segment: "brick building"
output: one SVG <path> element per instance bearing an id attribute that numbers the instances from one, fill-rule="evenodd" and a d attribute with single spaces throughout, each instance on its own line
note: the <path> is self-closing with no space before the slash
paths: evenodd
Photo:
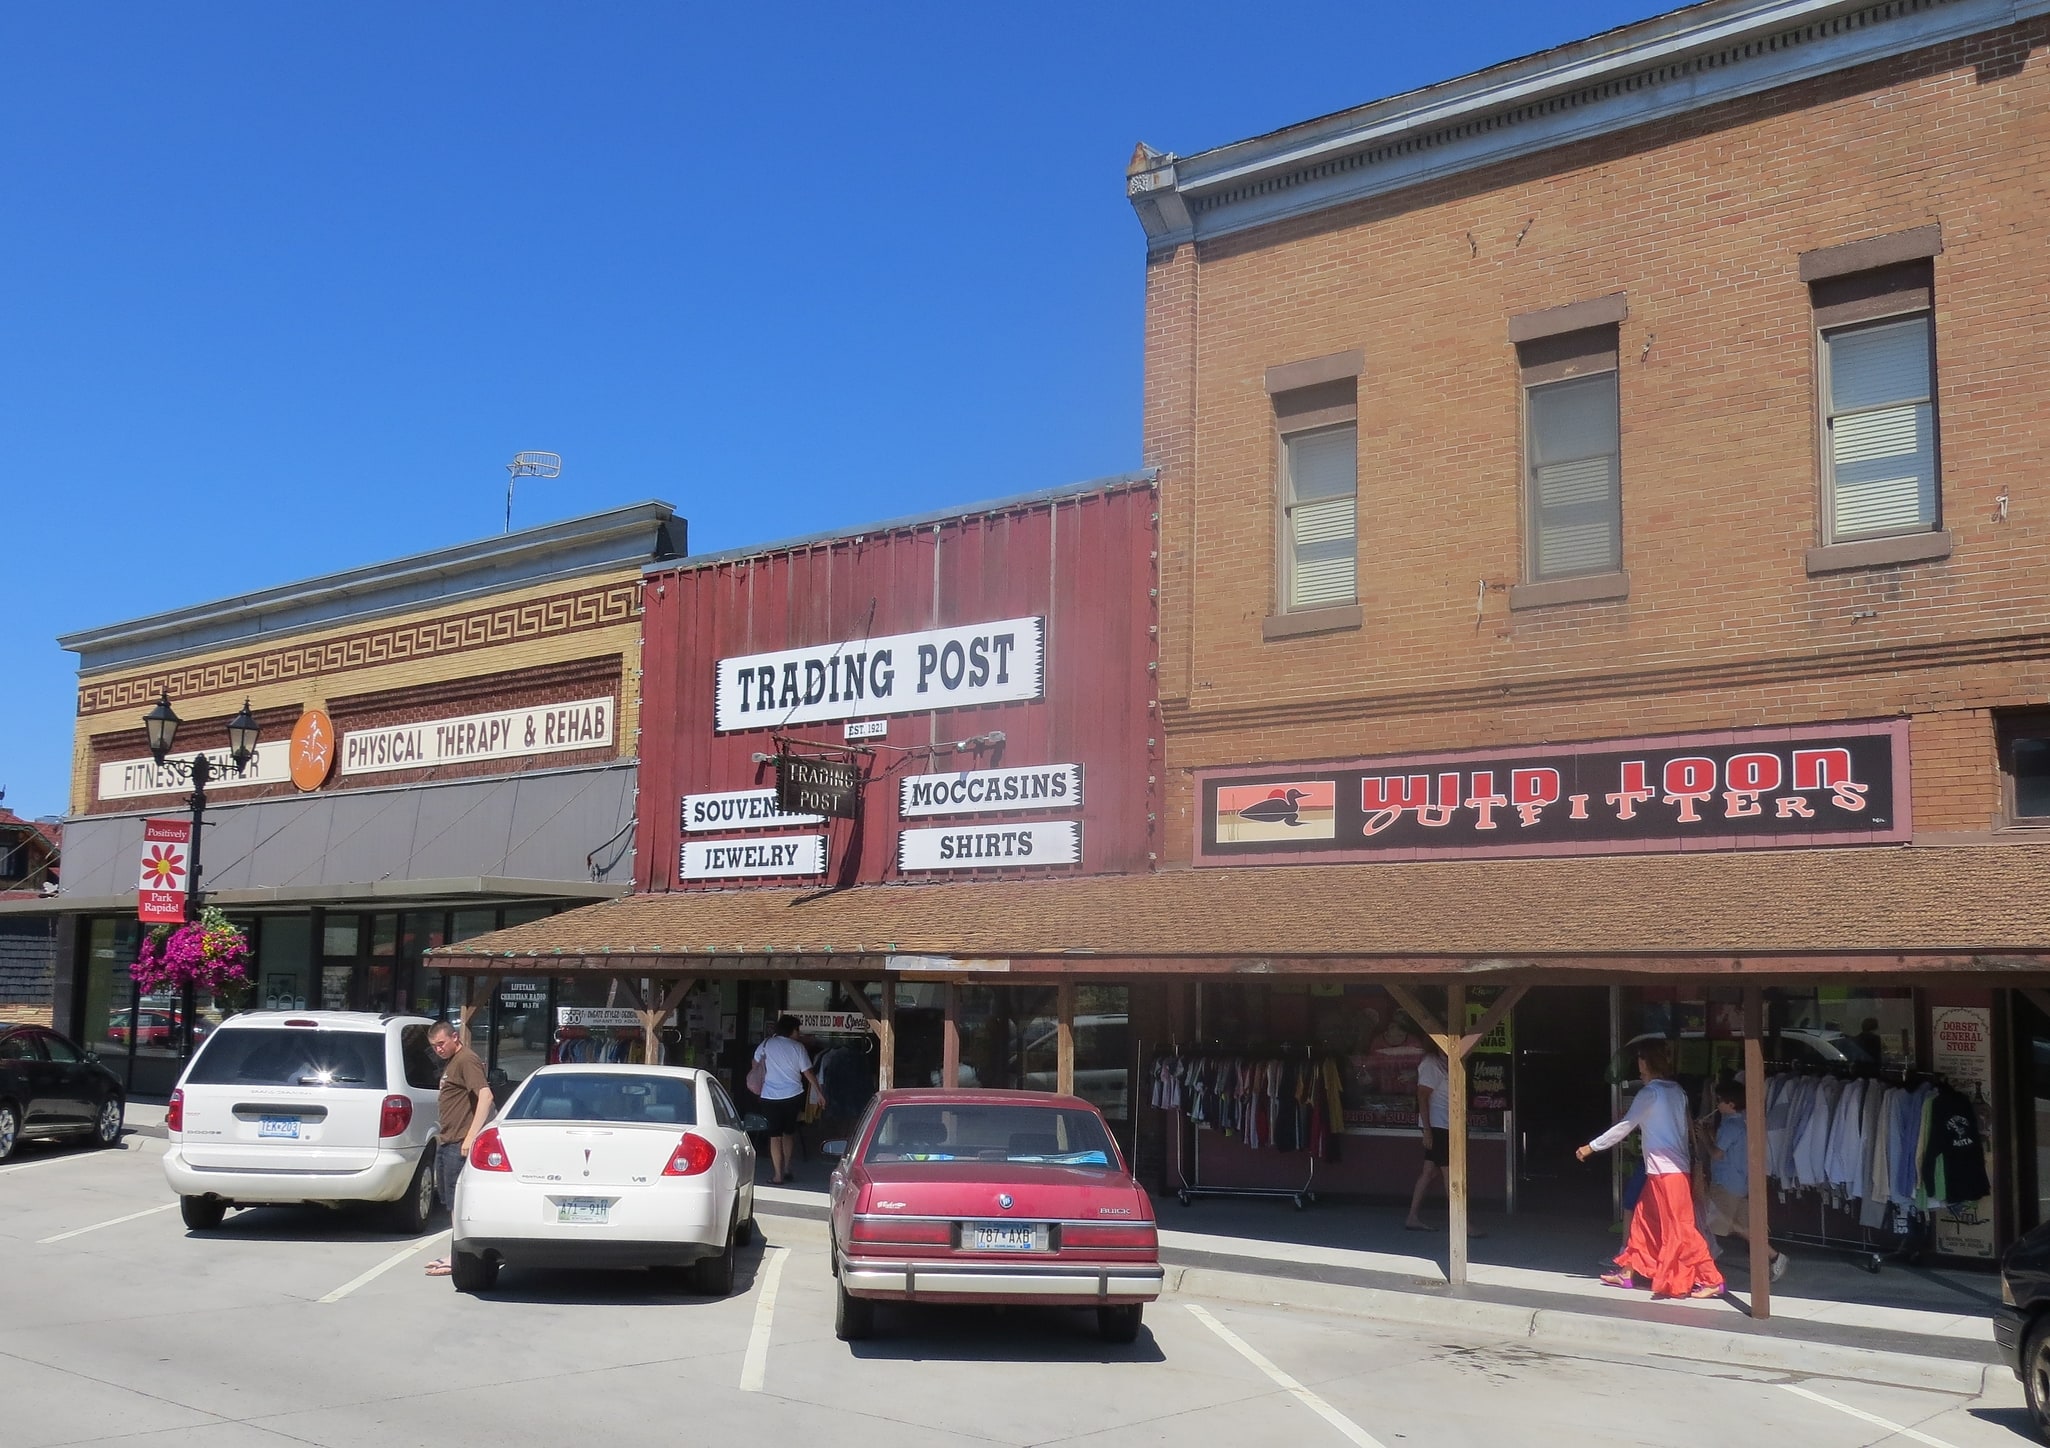
<path id="1" fill-rule="evenodd" d="M 257 1006 L 450 1010 L 447 983 L 420 960 L 425 949 L 627 889 L 639 730 L 640 577 L 643 564 L 681 552 L 683 525 L 667 504 L 647 503 L 69 635 L 59 641 L 81 658 L 63 888 L 54 899 L 0 901 L 0 928 L 55 925 L 54 1023 L 105 1054 L 140 1093 L 168 1091 L 190 1042 L 227 1003 L 138 998 L 127 971 L 137 946 L 136 884 L 145 817 L 186 815 L 189 777 L 151 760 L 141 717 L 161 698 L 182 718 L 172 762 L 204 750 L 225 766 L 226 721 L 246 704 L 262 730 L 248 769 L 210 784 L 201 859 L 204 892 L 251 931 Z M 526 983 L 508 982 L 481 1025 L 494 1061 L 542 1051 L 546 1024 Z"/>
<path id="2" fill-rule="evenodd" d="M 1607 1052 L 1645 1032 L 1673 1037 L 1697 1078 L 1737 1065 L 1746 985 L 1759 990 L 1770 1054 L 1896 1077 L 1940 1073 L 1976 1097 L 1995 1160 L 1993 1199 L 1933 1214 L 1936 1249 L 1980 1258 L 2050 1213 L 2033 1123 L 2050 1094 L 2042 898 L 2050 882 L 2050 512 L 2027 484 L 2050 450 L 2034 301 L 2050 284 L 2050 23 L 2041 4 L 1703 4 L 1506 65 L 1187 158 L 1139 148 L 1127 184 L 1147 237 L 1145 461 L 1161 470 L 1166 843 L 1172 865 L 1261 868 L 1268 950 L 1352 970 L 1333 994 L 1216 983 L 1186 994 L 1180 1026 L 1246 1047 L 1291 1034 L 1376 1052 L 1397 978 L 1524 990 L 1495 1063 L 1476 1056 L 1475 1190 L 1526 1206 L 1573 1197 L 1565 1152 L 1603 1122 Z M 1408 1131 L 1395 1071 L 1347 1096 L 1348 1129 Z M 1776 1227 L 1872 1244 L 1875 1225 L 1807 1202 Z M 1362 1189 L 1407 1184 L 1370 1138 L 1346 1165 Z M 1221 1151 L 1213 1163 L 1250 1181 L 1297 1171 Z M 1334 893 L 1364 902 L 1373 919 L 1332 911 Z"/>

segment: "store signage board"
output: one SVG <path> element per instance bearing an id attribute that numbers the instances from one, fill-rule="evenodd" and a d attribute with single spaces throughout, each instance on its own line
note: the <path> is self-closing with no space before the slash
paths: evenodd
<path id="1" fill-rule="evenodd" d="M 800 1032 L 804 1034 L 868 1034 L 872 1028 L 869 1018 L 860 1012 L 828 1012 L 794 1012 Z"/>
<path id="2" fill-rule="evenodd" d="M 957 709 L 1044 697 L 1044 618 L 1012 619 L 720 659 L 717 664 L 715 715 L 717 732 L 779 728 L 808 723 Z"/>
<path id="3" fill-rule="evenodd" d="M 629 1008 L 617 1007 L 585 1007 L 559 1006 L 556 1013 L 558 1026 L 597 1029 L 639 1028 L 642 1023 L 639 1013 Z M 664 1024 L 675 1025 L 678 1016 L 672 1009 L 665 1018 Z"/>
<path id="4" fill-rule="evenodd" d="M 1396 757 L 1345 763 L 1199 771 L 1197 865 L 1356 862 L 1387 859 L 1664 852 L 1905 842 L 1910 836 L 1907 723 L 1887 721 Z"/>
<path id="5" fill-rule="evenodd" d="M 900 817 L 908 818 L 1079 807 L 1082 802 L 1082 776 L 1079 764 L 1058 764 L 1041 766 L 963 771 L 958 773 L 906 776 L 900 780 Z"/>
<path id="6" fill-rule="evenodd" d="M 104 801 L 170 794 L 190 794 L 190 777 L 148 757 L 101 763 L 98 770 L 98 799 Z M 226 749 L 205 751 L 213 773 L 208 782 L 209 794 L 276 783 L 290 778 L 290 741 L 278 740 L 260 743 L 240 774 L 234 772 L 232 758 Z M 167 760 L 190 766 L 200 751 L 172 753 Z"/>
<path id="7" fill-rule="evenodd" d="M 350 775 L 428 768 L 446 764 L 514 758 L 608 747 L 615 741 L 616 709 L 610 696 L 346 732 L 341 739 L 340 773 Z"/>
<path id="8" fill-rule="evenodd" d="M 750 790 L 688 794 L 681 797 L 681 824 L 684 832 L 728 831 L 742 829 L 815 825 L 825 822 L 823 815 L 783 812 L 777 804 L 777 791 L 773 789 Z"/>
<path id="9" fill-rule="evenodd" d="M 998 869 L 1071 865 L 1081 862 L 1081 824 L 1077 820 L 987 825 L 966 825 L 902 830 L 899 836 L 898 866 L 903 871 Z"/>
<path id="10" fill-rule="evenodd" d="M 710 840 L 686 840 L 681 845 L 680 870 L 683 879 L 708 879 L 817 876 L 824 872 L 826 861 L 826 836 L 819 834 Z"/>
<path id="11" fill-rule="evenodd" d="M 789 813 L 815 813 L 826 817 L 852 820 L 859 817 L 863 779 L 859 763 L 850 759 L 818 759 L 784 753 L 776 757 L 778 807 Z"/>
<path id="12" fill-rule="evenodd" d="M 188 892 L 192 822 L 188 819 L 144 819 L 138 886 L 138 919 L 145 923 L 179 923 L 184 921 Z"/>
<path id="13" fill-rule="evenodd" d="M 1989 1178 L 1996 1175 L 1991 1135 L 1993 1078 L 1993 1012 L 1987 1007 L 1931 1007 L 1931 1070 L 1972 1101 L 1977 1111 L 1980 1141 L 1985 1144 Z M 1969 1204 L 1951 1203 L 1932 1210 L 1934 1249 L 1947 1255 L 1991 1259 L 1997 1255 L 1993 1198 Z"/>
<path id="14" fill-rule="evenodd" d="M 850 722 L 844 726 L 844 739 L 849 742 L 887 737 L 889 725 L 887 720 L 876 719 Z"/>
<path id="15" fill-rule="evenodd" d="M 331 718 L 322 710 L 310 709 L 303 712 L 295 724 L 289 742 L 290 753 L 289 768 L 294 785 L 302 792 L 317 791 L 332 774 L 336 760 L 336 737 Z"/>

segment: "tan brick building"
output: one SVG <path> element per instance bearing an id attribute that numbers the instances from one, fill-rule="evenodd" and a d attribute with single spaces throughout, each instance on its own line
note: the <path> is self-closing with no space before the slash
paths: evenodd
<path id="1" fill-rule="evenodd" d="M 1774 1051 L 1889 1081 L 1940 1074 L 1976 1096 L 1995 1160 L 1995 1199 L 1932 1217 L 1936 1249 L 1976 1257 L 2048 1215 L 2032 1129 L 2050 1018 L 2029 1001 L 2050 947 L 2024 920 L 2050 850 L 2050 506 L 2032 483 L 2050 452 L 2038 313 L 2050 276 L 2050 23 L 2041 4 L 1703 4 L 1523 60 L 1187 158 L 1140 147 L 1127 179 L 1147 240 L 1145 461 L 1160 470 L 1165 867 L 1267 865 L 1272 918 L 1317 917 L 1336 888 L 1409 928 L 1358 932 L 1350 984 L 1305 1000 L 1300 987 L 1211 983 L 1185 994 L 1178 1027 L 1237 1049 L 1308 1037 L 1370 1059 L 1390 1011 L 1372 981 L 1397 970 L 1527 987 L 1493 1079 L 1477 1085 L 1476 1191 L 1526 1205 L 1573 1195 L 1556 1163 L 1608 1110 L 1604 1056 L 1642 1032 L 1673 1036 L 1698 1079 L 1738 1065 L 1743 981 L 1762 987 Z M 1399 1071 L 1348 1096 L 1348 1128 L 1401 1118 Z M 1352 1186 L 1392 1191 L 1408 1179 L 1371 1138 L 1346 1155 Z M 1935 927 L 1911 897 L 1947 877 L 1980 908 Z M 1880 1243 L 1876 1222 L 1804 1204 L 1807 1231 Z M 1343 954 L 1344 925 L 1271 940 L 1274 954 Z M 1749 928 L 1797 898 L 1816 907 L 1821 936 Z M 2000 848 L 2013 893 L 1973 896 L 1986 848 Z M 1301 1176 L 1238 1152 L 1213 1158 L 1245 1181 Z M 1718 907 L 1664 917 L 1714 876 L 1731 885 Z M 1653 929 L 1633 930 L 1616 894 L 1626 878 Z"/>

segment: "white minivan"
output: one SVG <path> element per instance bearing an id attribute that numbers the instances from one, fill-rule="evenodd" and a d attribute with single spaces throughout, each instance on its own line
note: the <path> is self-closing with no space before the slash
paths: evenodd
<path id="1" fill-rule="evenodd" d="M 441 1063 L 427 1044 L 428 1018 L 354 1012 L 254 1011 L 227 1018 L 210 1034 L 172 1092 L 165 1121 L 170 1144 L 162 1162 L 189 1229 L 216 1228 L 230 1206 L 293 1204 L 387 1204 L 392 1226 L 407 1233 L 421 1231 L 434 1206 L 433 1163 Z"/>

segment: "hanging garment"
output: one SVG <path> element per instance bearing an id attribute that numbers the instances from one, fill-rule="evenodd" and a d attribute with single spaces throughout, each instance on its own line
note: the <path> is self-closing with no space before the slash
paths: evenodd
<path id="1" fill-rule="evenodd" d="M 1870 1081 L 1852 1080 L 1842 1084 L 1839 1100 L 1832 1116 L 1829 1141 L 1824 1160 L 1824 1184 L 1839 1197 L 1856 1197 L 1862 1194 L 1862 1169 L 1865 1152 L 1865 1140 L 1863 1134 L 1864 1100 Z"/>
<path id="2" fill-rule="evenodd" d="M 1932 1098 L 1930 1144 L 1922 1166 L 1922 1181 L 1929 1200 L 1951 1204 L 1975 1203 L 1990 1194 L 1991 1186 L 1985 1163 L 1985 1152 L 1976 1110 L 1970 1098 L 1954 1088 L 1947 1088 Z"/>
<path id="3" fill-rule="evenodd" d="M 1798 1187 L 1821 1187 L 1827 1184 L 1826 1164 L 1830 1129 L 1841 1088 L 1841 1082 L 1826 1078 L 1816 1080 L 1810 1105 L 1798 1131 L 1789 1183 Z"/>

